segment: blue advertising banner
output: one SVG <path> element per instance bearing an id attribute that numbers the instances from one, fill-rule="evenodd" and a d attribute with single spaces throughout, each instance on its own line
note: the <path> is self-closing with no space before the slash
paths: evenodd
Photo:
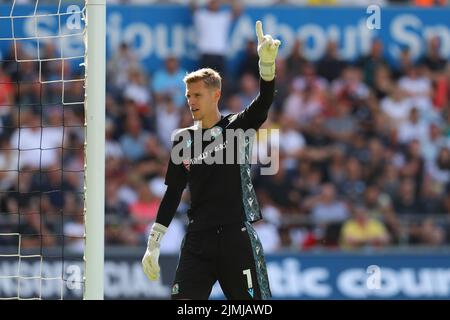
<path id="1" fill-rule="evenodd" d="M 268 271 L 271 288 L 274 299 L 450 299 L 450 255 L 376 254 L 370 255 L 335 253 L 329 254 L 268 255 L 267 259 Z"/>
<path id="2" fill-rule="evenodd" d="M 443 299 L 450 300 L 450 255 L 424 254 L 370 254 L 320 253 L 322 254 L 288 254 L 270 255 L 266 257 L 271 290 L 274 299 L 304 300 L 317 299 Z M 105 299 L 169 299 L 178 260 L 178 255 L 164 255 L 160 256 L 161 278 L 157 281 L 149 281 L 141 269 L 142 250 L 137 249 L 117 252 L 110 248 L 106 250 L 104 291 Z M 59 299 L 62 291 L 65 299 L 82 299 L 81 281 L 83 266 L 81 257 L 75 258 L 67 256 L 64 261 L 54 261 L 47 259 L 22 259 L 20 266 L 21 283 L 19 295 L 24 298 L 42 297 L 46 299 Z M 17 297 L 18 279 L 18 259 L 0 257 L 0 297 Z M 211 294 L 211 299 L 225 299 L 217 282 Z M 35 275 L 54 280 L 39 281 Z M 61 270 L 64 270 L 64 281 L 61 280 Z M 248 282 L 243 273 L 242 281 Z"/>
<path id="3" fill-rule="evenodd" d="M 285 58 L 291 51 L 296 38 L 301 39 L 304 44 L 304 53 L 308 59 L 317 60 L 324 54 L 327 41 L 333 39 L 339 43 L 339 51 L 342 57 L 349 60 L 355 59 L 369 50 L 372 40 L 379 37 L 384 43 L 385 55 L 394 64 L 402 49 L 409 48 L 413 59 L 419 59 L 426 49 L 426 39 L 432 36 L 438 36 L 441 41 L 441 54 L 450 59 L 450 9 L 444 8 L 423 9 L 400 7 L 382 7 L 379 12 L 366 12 L 366 7 L 340 8 L 311 8 L 284 6 L 274 7 L 247 7 L 234 23 L 230 33 L 228 56 L 231 69 L 235 68 L 248 39 L 255 39 L 254 23 L 258 18 L 263 21 L 265 31 L 281 39 L 280 56 Z M 161 62 L 168 54 L 174 54 L 181 59 L 184 67 L 188 69 L 195 67 L 196 56 L 196 35 L 192 25 L 192 13 L 188 7 L 174 5 L 130 6 L 109 5 L 107 11 L 107 55 L 113 55 L 122 41 L 131 44 L 147 69 L 153 71 L 161 66 Z M 0 5 L 0 15 L 4 17 L 0 19 L 0 39 L 11 38 L 13 31 L 15 37 L 56 36 L 62 28 L 62 34 L 77 32 L 73 29 L 77 18 L 71 15 L 75 7 L 60 8 L 65 14 L 59 18 L 58 15 L 37 18 L 15 18 L 11 28 L 11 19 L 6 18 L 10 13 L 10 5 Z M 77 37 L 66 37 L 62 44 L 67 55 L 83 54 Z M 12 16 L 20 16 L 33 15 L 34 6 L 16 6 Z M 39 6 L 37 14 L 55 13 L 55 6 Z M 4 54 L 9 44 L 5 41 L 0 41 L 0 48 Z M 50 40 L 40 39 L 44 42 Z"/>

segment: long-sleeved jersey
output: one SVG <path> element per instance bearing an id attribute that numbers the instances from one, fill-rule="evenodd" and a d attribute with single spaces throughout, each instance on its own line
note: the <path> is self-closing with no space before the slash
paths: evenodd
<path id="1" fill-rule="evenodd" d="M 165 183 L 168 187 L 158 212 L 156 222 L 168 226 L 179 203 L 183 189 L 188 185 L 191 197 L 191 205 L 188 211 L 189 225 L 188 229 L 192 231 L 205 229 L 241 221 L 253 222 L 261 219 L 261 213 L 251 179 L 250 173 L 251 131 L 257 130 L 267 118 L 269 108 L 273 102 L 274 94 L 274 80 L 267 82 L 260 79 L 260 93 L 252 103 L 240 113 L 223 116 L 212 128 L 204 129 L 195 126 L 179 130 L 175 136 L 171 157 L 165 179 Z"/>

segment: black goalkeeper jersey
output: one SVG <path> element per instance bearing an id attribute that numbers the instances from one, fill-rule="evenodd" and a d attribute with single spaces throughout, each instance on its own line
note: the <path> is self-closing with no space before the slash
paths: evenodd
<path id="1" fill-rule="evenodd" d="M 195 126 L 179 130 L 175 136 L 172 153 L 179 156 L 177 162 L 171 157 L 165 179 L 165 184 L 171 188 L 179 190 L 188 185 L 191 197 L 191 204 L 188 214 L 190 231 L 195 231 L 242 221 L 254 222 L 262 218 L 250 175 L 251 144 L 252 138 L 248 134 L 252 129 L 257 130 L 267 118 L 268 110 L 273 101 L 274 93 L 274 81 L 267 82 L 260 79 L 260 92 L 256 99 L 244 110 L 240 113 L 223 116 L 212 128 L 204 129 Z M 238 131 L 248 133 L 237 138 Z M 166 213 L 158 211 L 158 215 Z"/>

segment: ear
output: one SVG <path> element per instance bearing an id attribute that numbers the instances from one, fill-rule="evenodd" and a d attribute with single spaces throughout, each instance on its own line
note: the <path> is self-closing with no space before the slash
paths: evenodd
<path id="1" fill-rule="evenodd" d="M 216 91 L 215 89 L 214 96 L 218 101 L 220 99 L 221 95 L 221 91 L 222 90 L 218 89 Z"/>

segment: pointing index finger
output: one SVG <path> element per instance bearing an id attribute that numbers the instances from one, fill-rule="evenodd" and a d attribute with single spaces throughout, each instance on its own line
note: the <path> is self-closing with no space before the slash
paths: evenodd
<path id="1" fill-rule="evenodd" d="M 262 23 L 259 19 L 256 23 L 255 27 L 256 31 L 257 38 L 259 43 L 261 43 L 263 40 L 264 36 L 263 34 Z"/>

